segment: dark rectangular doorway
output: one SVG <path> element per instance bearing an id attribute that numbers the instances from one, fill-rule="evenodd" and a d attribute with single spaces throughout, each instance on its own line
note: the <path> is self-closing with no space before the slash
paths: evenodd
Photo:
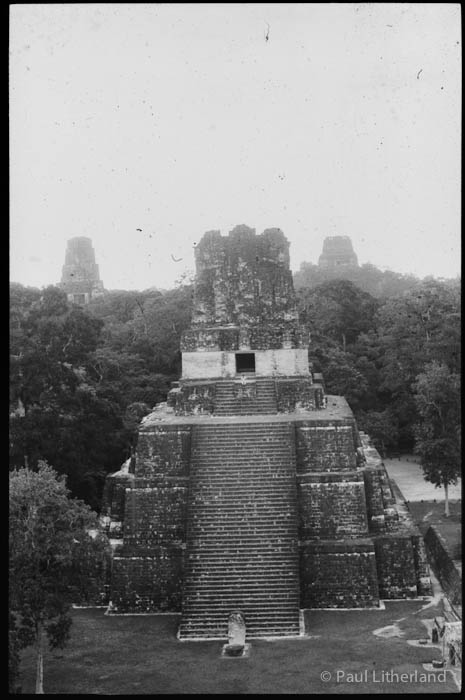
<path id="1" fill-rule="evenodd" d="M 236 365 L 236 373 L 255 373 L 255 353 L 238 353 L 235 355 Z"/>

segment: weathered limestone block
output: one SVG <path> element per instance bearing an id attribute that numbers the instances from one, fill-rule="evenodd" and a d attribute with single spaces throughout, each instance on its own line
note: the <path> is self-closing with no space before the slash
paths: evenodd
<path id="1" fill-rule="evenodd" d="M 149 556 L 114 556 L 110 594 L 111 603 L 109 612 L 116 613 L 139 613 L 161 611 L 180 611 L 181 603 L 183 572 L 183 550 L 181 546 L 155 547 Z"/>
<path id="2" fill-rule="evenodd" d="M 131 461 L 129 458 L 122 466 L 120 470 L 112 474 L 107 475 L 104 486 L 100 521 L 104 530 L 109 537 L 116 540 L 122 537 L 125 508 L 126 489 L 130 488 L 134 481 L 134 474 L 130 472 L 131 465 Z"/>
<path id="3" fill-rule="evenodd" d="M 300 564 L 301 578 L 301 608 L 349 608 L 370 607 L 379 605 L 379 597 L 374 545 L 368 538 L 348 541 L 333 541 L 307 542 L 301 546 Z"/>
<path id="4" fill-rule="evenodd" d="M 384 503 L 382 490 L 381 490 L 379 469 L 375 468 L 367 468 L 363 471 L 365 483 L 367 509 L 370 531 L 373 532 L 382 532 L 386 529 Z"/>
<path id="5" fill-rule="evenodd" d="M 380 594 L 381 598 L 389 599 L 404 598 L 412 598 L 417 596 L 417 577 L 415 569 L 415 558 L 411 534 L 392 534 L 388 535 L 379 535 L 374 538 Z"/>
<path id="6" fill-rule="evenodd" d="M 368 534 L 368 527 L 365 500 L 365 491 L 363 477 L 359 472 L 323 473 L 312 473 L 298 477 L 299 523 L 299 536 L 300 540 L 315 539 L 339 539 L 351 537 L 360 537 Z"/>
<path id="7" fill-rule="evenodd" d="M 431 581 L 427 557 L 426 547 L 422 536 L 420 532 L 411 535 L 414 557 L 414 563 L 416 575 L 417 588 L 417 592 L 419 596 L 431 595 L 432 591 Z"/>
<path id="8" fill-rule="evenodd" d="M 236 226 L 227 237 L 222 237 L 218 231 L 207 232 L 196 247 L 195 252 L 197 276 L 194 297 L 193 325 L 231 324 L 245 326 L 252 326 L 261 321 L 268 322 L 280 316 L 284 319 L 298 321 L 291 272 L 289 268 L 289 244 L 280 229 L 268 229 L 258 236 L 248 226 Z"/>
<path id="9" fill-rule="evenodd" d="M 291 413 L 303 409 L 310 410 L 321 409 L 324 405 L 324 399 L 321 387 L 313 384 L 311 378 L 301 377 L 297 379 L 287 378 L 276 378 L 276 388 L 278 412 L 283 413 Z"/>
<path id="10" fill-rule="evenodd" d="M 136 476 L 164 480 L 175 477 L 187 477 L 189 472 L 191 425 L 157 425 L 142 424 L 138 437 L 136 467 Z"/>
<path id="11" fill-rule="evenodd" d="M 428 558 L 434 571 L 449 599 L 453 605 L 462 605 L 462 580 L 461 571 L 456 565 L 451 552 L 450 552 L 446 543 L 434 526 L 430 526 L 426 532 L 425 539 L 426 550 L 428 554 Z"/>
<path id="12" fill-rule="evenodd" d="M 342 421 L 338 420 L 330 421 L 317 421 L 298 423 L 296 430 L 296 444 L 297 466 L 298 472 L 315 471 L 339 471 L 343 469 L 354 469 L 356 465 L 356 451 L 354 443 L 353 421 Z"/>
<path id="13" fill-rule="evenodd" d="M 176 415 L 200 415 L 213 413 L 215 404 L 216 387 L 216 383 L 211 381 L 206 381 L 202 382 L 198 382 L 184 383 L 176 395 L 175 411 Z"/>
<path id="14" fill-rule="evenodd" d="M 154 546 L 174 543 L 181 544 L 185 538 L 187 498 L 187 486 L 181 487 L 172 486 L 160 487 L 139 487 L 135 486 L 126 492 L 126 509 L 124 519 L 124 549 L 136 553 L 151 551 Z"/>

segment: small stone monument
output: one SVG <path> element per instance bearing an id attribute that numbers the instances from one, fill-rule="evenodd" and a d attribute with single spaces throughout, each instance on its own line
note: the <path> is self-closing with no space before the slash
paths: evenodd
<path id="1" fill-rule="evenodd" d="M 248 651 L 249 645 L 245 643 L 246 633 L 246 624 L 243 614 L 239 611 L 234 611 L 230 613 L 228 620 L 228 644 L 224 645 L 223 650 L 223 655 L 231 657 L 241 657 Z"/>

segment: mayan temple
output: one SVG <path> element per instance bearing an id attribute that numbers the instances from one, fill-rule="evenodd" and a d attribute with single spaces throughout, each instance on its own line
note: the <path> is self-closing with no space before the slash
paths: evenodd
<path id="1" fill-rule="evenodd" d="M 350 237 L 346 236 L 332 236 L 324 238 L 323 249 L 318 261 L 319 267 L 333 269 L 342 266 L 358 266 L 358 258 L 354 251 Z"/>
<path id="2" fill-rule="evenodd" d="M 104 293 L 103 284 L 100 279 L 98 266 L 95 260 L 95 254 L 92 245 L 91 239 L 87 237 L 82 236 L 68 239 L 65 257 L 65 263 L 62 269 L 62 278 L 59 286 L 67 295 L 68 301 L 81 305 L 87 304 L 92 298 L 100 296 Z"/>
<path id="3" fill-rule="evenodd" d="M 344 397 L 324 395 L 323 386 L 313 381 L 308 362 L 309 337 L 299 322 L 289 262 L 289 244 L 280 229 L 268 229 L 259 235 L 246 226 L 237 226 L 225 237 L 215 230 L 205 234 L 195 249 L 196 275 L 192 324 L 182 337 L 182 376 L 169 393 L 167 403 L 158 405 L 140 424 L 135 460 L 105 480 L 103 517 L 113 548 L 109 611 L 115 613 L 168 611 L 181 612 L 179 639 L 227 638 L 229 613 L 242 611 L 250 638 L 301 635 L 300 610 L 307 608 L 354 608 L 379 606 L 381 599 L 410 598 L 431 593 L 423 542 L 402 501 L 398 504 L 381 459 L 365 435 L 358 432 L 354 417 Z"/>

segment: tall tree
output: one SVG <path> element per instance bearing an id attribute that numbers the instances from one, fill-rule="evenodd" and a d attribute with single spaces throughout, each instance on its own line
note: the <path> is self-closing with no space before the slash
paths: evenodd
<path id="1" fill-rule="evenodd" d="M 36 693 L 43 694 L 43 662 L 44 646 L 47 638 L 51 648 L 63 647 L 68 640 L 71 623 L 70 610 L 71 603 L 77 600 L 82 591 L 83 586 L 95 584 L 95 570 L 102 565 L 105 549 L 104 539 L 96 535 L 98 527 L 96 516 L 85 503 L 70 498 L 64 479 L 45 463 L 40 462 L 37 473 L 23 467 L 10 473 L 10 546 L 9 563 L 10 607 L 12 618 L 13 661 L 19 645 L 23 647 L 34 644 L 36 649 Z"/>
<path id="2" fill-rule="evenodd" d="M 460 365 L 460 298 L 458 285 L 427 279 L 409 292 L 391 299 L 379 309 L 377 320 L 377 330 L 380 347 L 382 351 L 382 365 L 380 389 L 385 392 L 392 409 L 396 413 L 399 424 L 400 437 L 403 441 L 413 443 L 413 425 L 417 420 L 417 406 L 413 398 L 413 386 L 418 375 L 422 373 L 427 363 L 435 360 L 446 364 L 453 371 L 457 371 Z"/>
<path id="3" fill-rule="evenodd" d="M 448 485 L 457 483 L 461 471 L 460 428 L 460 376 L 452 371 L 444 364 L 435 361 L 426 365 L 425 370 L 419 375 L 415 384 L 415 402 L 418 410 L 419 420 L 415 427 L 415 452 L 420 456 L 425 478 L 437 487 L 444 487 L 445 495 L 445 515 L 449 517 Z"/>
<path id="4" fill-rule="evenodd" d="M 344 352 L 355 342 L 360 334 L 368 331 L 373 328 L 373 319 L 379 303 L 369 294 L 361 290 L 351 282 L 346 280 L 335 280 L 323 283 L 311 290 L 303 289 L 298 292 L 298 301 L 301 320 L 308 325 L 312 333 L 334 340 L 341 346 Z"/>
<path id="5" fill-rule="evenodd" d="M 39 295 L 21 293 L 15 288 L 15 304 L 13 308 L 11 337 L 10 426 L 10 454 L 12 466 L 26 466 L 35 467 L 40 459 L 47 459 L 59 472 L 69 474 L 69 484 L 74 493 L 97 507 L 105 473 L 123 461 L 125 445 L 129 449 L 129 443 L 117 405 L 110 397 L 101 395 L 90 373 L 90 361 L 97 347 L 103 323 L 79 307 L 69 304 L 64 293 L 56 288 L 50 286 Z"/>

